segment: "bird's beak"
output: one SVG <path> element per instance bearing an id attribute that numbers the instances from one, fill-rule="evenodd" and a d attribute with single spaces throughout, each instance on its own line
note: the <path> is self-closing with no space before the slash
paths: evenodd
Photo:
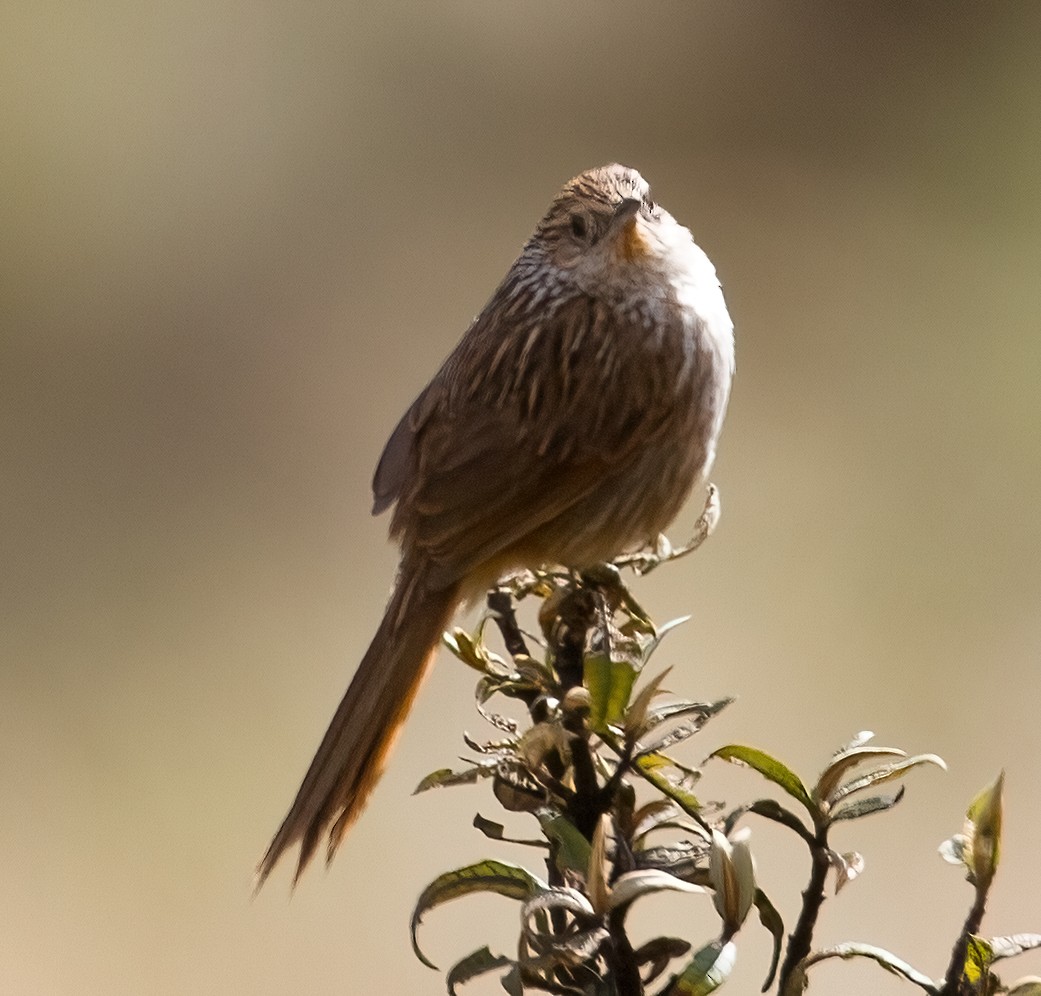
<path id="1" fill-rule="evenodd" d="M 632 262 L 648 254 L 648 246 L 637 227 L 637 216 L 643 201 L 637 198 L 626 198 L 617 206 L 611 226 L 614 233 L 614 244 L 619 258 L 627 262 Z"/>

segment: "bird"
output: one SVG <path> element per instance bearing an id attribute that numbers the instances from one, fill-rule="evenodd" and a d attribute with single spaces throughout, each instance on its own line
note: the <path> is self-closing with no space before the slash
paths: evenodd
<path id="1" fill-rule="evenodd" d="M 398 571 L 385 614 L 328 728 L 287 814 L 256 869 L 258 890 L 283 854 L 299 843 L 294 886 L 325 835 L 327 863 L 359 816 L 382 771 L 438 648 L 441 635 L 459 607 L 475 602 L 508 571 L 552 564 L 580 570 L 646 546 L 662 534 L 695 488 L 705 484 L 715 456 L 734 373 L 734 330 L 714 266 L 686 228 L 652 200 L 649 185 L 635 169 L 615 163 L 582 172 L 563 185 L 493 295 L 389 436 L 373 478 L 373 515 L 394 506 L 389 535 L 401 545 Z"/>

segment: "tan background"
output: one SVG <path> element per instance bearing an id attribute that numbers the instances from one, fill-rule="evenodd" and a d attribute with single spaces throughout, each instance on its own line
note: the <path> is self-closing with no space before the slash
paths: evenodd
<path id="1" fill-rule="evenodd" d="M 837 843 L 866 853 L 867 875 L 825 908 L 821 943 L 851 938 L 887 944 L 938 975 L 970 891 L 935 854 L 979 786 L 1008 768 L 1007 848 L 987 927 L 994 933 L 1041 929 L 1041 735 L 1041 557 L 1041 318 L 1041 6 L 1033 4 L 463 3 L 414 4 L 197 2 L 64 4 L 42 0 L 5 15 L 0 37 L 0 308 L 0 596 L 0 990 L 12 993 L 347 993 L 444 991 L 408 951 L 407 916 L 419 888 L 440 870 L 487 855 L 526 859 L 468 829 L 473 811 L 496 815 L 486 787 L 409 798 L 420 775 L 456 760 L 461 729 L 484 734 L 469 705 L 470 674 L 446 660 L 435 674 L 371 808 L 328 875 L 309 874 L 290 904 L 285 869 L 250 903 L 251 870 L 282 815 L 381 610 L 395 560 L 368 508 L 370 472 L 390 427 L 483 302 L 563 179 L 612 158 L 635 164 L 718 264 L 739 334 L 738 375 L 717 471 L 725 517 L 709 549 L 638 587 L 658 619 L 693 611 L 696 619 L 661 652 L 678 688 L 699 696 L 739 694 L 740 702 L 684 754 L 692 761 L 730 739 L 775 749 L 810 776 L 848 735 L 869 726 L 885 741 L 946 756 L 951 773 L 918 773 L 897 812 L 844 828 Z M 515 906 L 494 898 L 446 907 L 427 918 L 426 948 L 444 966 L 485 941 L 502 950 L 515 931 Z M 806 855 L 778 829 L 754 824 L 763 882 L 791 919 Z M 706 940 L 714 923 L 707 902 L 696 897 L 648 905 L 643 923 Z M 829 966 L 818 976 L 821 993 L 904 992 L 881 972 Z M 732 991 L 757 992 L 768 950 L 762 930 L 749 927 Z M 752 774 L 711 768 L 702 794 L 738 800 L 760 791 Z"/>

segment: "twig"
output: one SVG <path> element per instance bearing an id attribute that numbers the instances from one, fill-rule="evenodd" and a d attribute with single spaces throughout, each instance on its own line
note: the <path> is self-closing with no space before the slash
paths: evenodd
<path id="1" fill-rule="evenodd" d="M 961 985 L 970 936 L 978 934 L 982 923 L 987 901 L 988 889 L 984 887 L 977 887 L 974 901 L 960 934 L 953 948 L 950 963 L 944 977 L 944 983 L 939 996 L 958 996 L 961 990 Z"/>
<path id="2" fill-rule="evenodd" d="M 780 973 L 778 991 L 784 994 L 791 974 L 798 964 L 810 954 L 813 933 L 821 907 L 825 899 L 825 886 L 827 874 L 831 866 L 826 827 L 818 828 L 811 851 L 812 864 L 810 880 L 802 894 L 803 903 L 799 918 L 793 931 L 789 936 L 785 957 Z"/>
<path id="3" fill-rule="evenodd" d="M 710 483 L 707 488 L 708 494 L 702 511 L 695 523 L 694 532 L 690 540 L 686 544 L 674 549 L 664 535 L 659 536 L 654 550 L 645 550 L 615 558 L 613 562 L 617 567 L 627 566 L 632 568 L 637 575 L 645 575 L 662 564 L 682 558 L 697 550 L 714 531 L 718 523 L 721 512 L 718 487 Z"/>
<path id="4" fill-rule="evenodd" d="M 507 651 L 515 658 L 521 656 L 531 658 L 522 632 L 517 621 L 513 598 L 510 591 L 502 586 L 489 591 L 486 602 L 493 618 L 500 631 Z"/>

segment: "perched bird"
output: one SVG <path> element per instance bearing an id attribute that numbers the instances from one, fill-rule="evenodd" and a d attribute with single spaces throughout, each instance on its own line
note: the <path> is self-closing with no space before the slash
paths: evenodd
<path id="1" fill-rule="evenodd" d="M 383 619 L 325 735 L 290 809 L 258 867 L 258 887 L 287 849 L 300 842 L 295 882 L 326 832 L 329 860 L 375 786 L 438 645 L 439 637 L 459 605 L 479 597 L 507 570 L 553 563 L 581 569 L 651 543 L 672 521 L 693 489 L 706 481 L 723 421 L 734 368 L 733 328 L 714 267 L 687 230 L 651 199 L 649 186 L 636 170 L 614 164 L 582 173 L 565 184 L 488 303 L 391 434 L 373 477 L 374 515 L 395 505 L 389 533 L 402 547 L 397 580 Z"/>

